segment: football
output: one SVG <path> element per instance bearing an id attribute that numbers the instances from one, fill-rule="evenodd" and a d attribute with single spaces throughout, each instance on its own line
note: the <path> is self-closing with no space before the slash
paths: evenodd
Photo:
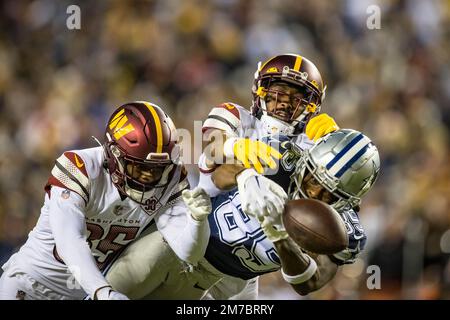
<path id="1" fill-rule="evenodd" d="M 335 209 L 322 201 L 311 199 L 290 200 L 285 207 L 283 214 L 283 223 L 289 235 L 301 248 L 314 253 L 321 254 L 332 254 L 344 250 L 348 245 L 348 237 L 345 225 L 342 219 Z"/>

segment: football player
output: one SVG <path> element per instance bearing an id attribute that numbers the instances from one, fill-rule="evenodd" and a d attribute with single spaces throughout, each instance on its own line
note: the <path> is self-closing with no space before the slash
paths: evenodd
<path id="1" fill-rule="evenodd" d="M 288 237 L 281 220 L 281 215 L 273 210 L 262 210 L 263 216 L 255 216 L 261 223 L 261 228 L 268 240 L 272 242 L 279 257 L 282 266 L 281 270 L 283 277 L 299 294 L 304 295 L 321 288 L 333 278 L 339 265 L 353 263 L 356 257 L 364 247 L 366 241 L 366 237 L 363 229 L 359 222 L 358 214 L 361 197 L 368 192 L 373 185 L 379 173 L 380 163 L 378 151 L 368 137 L 359 132 L 348 129 L 341 129 L 326 136 L 310 149 L 303 150 L 284 137 L 280 137 L 280 149 L 284 153 L 279 165 L 281 170 L 275 175 L 266 175 L 281 186 L 284 190 L 288 190 L 288 199 L 310 198 L 323 201 L 333 206 L 342 217 L 348 231 L 349 245 L 345 250 L 330 256 L 308 253 L 302 250 Z M 214 179 L 219 188 L 233 183 L 233 179 L 220 171 L 227 167 L 223 166 L 214 173 Z M 254 255 L 249 255 L 251 261 L 257 261 L 262 265 L 270 265 L 270 259 L 265 258 L 266 263 L 262 263 L 270 247 L 260 249 L 259 257 L 257 250 Z M 224 282 L 222 285 L 216 285 L 210 290 L 221 298 L 221 287 L 228 288 Z M 218 210 L 212 211 L 216 216 L 215 221 L 231 219 Z M 224 223 L 219 233 L 224 234 L 228 225 Z M 232 191 L 229 196 L 232 204 L 232 197 L 236 197 L 236 191 Z M 215 242 L 222 242 L 223 235 L 218 235 Z M 246 238 L 247 251 L 253 251 Z M 207 260 L 214 264 L 217 260 L 212 257 Z M 251 233 L 247 232 L 244 237 L 252 238 Z M 240 215 L 234 215 L 237 222 Z M 210 246 L 207 247 L 206 258 Z M 265 184 L 260 179 L 259 184 Z M 238 211 L 244 211 L 241 206 Z M 247 283 L 257 281 L 253 279 Z M 254 241 L 259 242 L 256 237 Z"/>
<path id="2" fill-rule="evenodd" d="M 282 157 L 278 164 L 279 169 L 276 175 L 269 175 L 281 188 L 288 190 L 289 199 L 306 198 L 319 199 L 332 205 L 340 214 L 346 224 L 349 238 L 349 247 L 341 252 L 328 256 L 305 252 L 289 238 L 281 222 L 281 216 L 264 216 L 259 219 L 244 212 L 242 206 L 242 198 L 237 188 L 209 199 L 205 191 L 198 187 L 191 191 L 184 191 L 183 196 L 193 218 L 200 224 L 208 225 L 210 231 L 197 238 L 202 243 L 208 243 L 203 256 L 197 260 L 177 259 L 187 255 L 176 248 L 172 251 L 158 232 L 153 232 L 132 244 L 112 267 L 107 277 L 114 286 L 134 298 L 165 299 L 195 299 L 210 297 L 217 299 L 255 299 L 257 295 L 257 276 L 282 269 L 283 278 L 300 294 L 304 295 L 320 288 L 333 278 L 339 265 L 352 262 L 364 246 L 366 238 L 355 211 L 363 195 L 369 191 L 375 181 L 379 171 L 379 153 L 368 137 L 354 130 L 340 130 L 326 136 L 310 149 L 302 150 L 292 143 L 291 138 L 286 136 L 265 138 L 264 142 L 281 151 Z M 214 175 L 226 177 L 221 170 L 227 170 L 224 166 L 215 171 Z M 149 257 L 148 247 L 151 246 L 153 258 L 142 260 L 141 255 Z M 233 184 L 224 180 L 223 184 Z M 174 222 L 178 218 L 172 216 Z"/>
<path id="3" fill-rule="evenodd" d="M 125 295 L 113 289 L 103 274 L 124 248 L 154 222 L 163 234 L 166 228 L 164 215 L 179 210 L 186 213 L 186 208 L 181 198 L 181 192 L 189 187 L 184 169 L 179 160 L 179 146 L 176 140 L 175 128 L 169 116 L 157 105 L 142 100 L 122 105 L 113 113 L 107 125 L 104 144 L 98 147 L 64 152 L 56 161 L 45 189 L 45 199 L 37 225 L 30 233 L 27 242 L 3 266 L 4 272 L 0 280 L 0 299 L 79 299 L 88 295 L 94 299 L 128 299 Z M 183 225 L 171 244 L 174 248 L 186 242 L 185 238 L 197 233 L 195 221 Z"/>
<path id="4" fill-rule="evenodd" d="M 253 104 L 250 112 L 246 109 L 234 103 L 225 103 L 212 109 L 202 128 L 205 138 L 215 137 L 213 142 L 205 150 L 199 160 L 199 168 L 201 172 L 199 186 L 206 190 L 212 197 L 222 192 L 212 183 L 212 174 L 216 168 L 230 159 L 237 159 L 237 165 L 226 165 L 228 169 L 221 172 L 234 178 L 239 177 L 238 186 L 243 202 L 244 212 L 253 215 L 261 215 L 263 210 L 275 210 L 278 214 L 282 204 L 286 199 L 286 193 L 267 179 L 265 184 L 271 192 L 265 192 L 259 189 L 258 179 L 265 179 L 261 175 L 264 169 L 263 165 L 275 169 L 275 160 L 281 157 L 280 153 L 263 143 L 261 139 L 267 135 L 281 134 L 289 136 L 303 149 L 310 147 L 320 137 L 339 128 L 333 119 L 326 114 L 318 114 L 325 96 L 326 87 L 316 66 L 307 58 L 294 54 L 283 54 L 274 57 L 258 65 L 252 90 L 253 96 Z M 222 135 L 223 139 L 216 139 Z"/>

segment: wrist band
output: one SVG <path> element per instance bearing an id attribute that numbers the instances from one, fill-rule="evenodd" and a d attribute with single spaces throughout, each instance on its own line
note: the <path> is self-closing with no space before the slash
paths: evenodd
<path id="1" fill-rule="evenodd" d="M 224 151 L 224 156 L 227 158 L 234 158 L 234 150 L 233 150 L 235 142 L 240 138 L 232 137 L 226 140 L 223 147 Z"/>
<path id="2" fill-rule="evenodd" d="M 317 269 L 317 264 L 315 260 L 308 256 L 308 257 L 310 261 L 308 266 L 306 270 L 301 274 L 293 276 L 285 274 L 282 268 L 281 271 L 283 277 L 285 281 L 291 284 L 300 284 L 307 281 L 312 278 L 312 276 L 316 273 Z"/>

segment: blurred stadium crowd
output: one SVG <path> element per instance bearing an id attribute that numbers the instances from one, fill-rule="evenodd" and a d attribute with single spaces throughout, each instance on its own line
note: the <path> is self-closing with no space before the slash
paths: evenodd
<path id="1" fill-rule="evenodd" d="M 450 2 L 410 0 L 377 1 L 363 0 L 330 1 L 320 0 L 225 0 L 100 1 L 90 2 L 38 0 L 34 1 L 1 1 L 0 6 L 0 245 L 0 262 L 4 262 L 15 249 L 24 242 L 39 215 L 44 196 L 43 187 L 57 156 L 64 150 L 96 146 L 91 135 L 101 138 L 109 113 L 124 101 L 149 100 L 162 106 L 172 117 L 178 127 L 192 129 L 194 120 L 203 120 L 213 105 L 230 100 L 249 107 L 251 103 L 251 87 L 257 62 L 279 53 L 292 52 L 302 54 L 316 63 L 329 86 L 322 110 L 334 116 L 340 126 L 362 130 L 376 142 L 382 157 L 382 171 L 374 189 L 362 204 L 361 219 L 368 235 L 368 244 L 364 255 L 353 265 L 342 268 L 332 283 L 306 299 L 450 299 L 450 154 L 449 150 L 450 100 Z M 279 272 L 261 278 L 261 299 L 300 299 L 283 281 Z M 77 3 L 81 9 L 81 30 L 67 30 L 67 6 Z M 367 7 L 374 4 L 381 8 L 381 29 L 370 30 L 366 27 Z M 366 285 L 369 265 L 379 265 L 381 273 L 381 289 L 369 290 Z"/>

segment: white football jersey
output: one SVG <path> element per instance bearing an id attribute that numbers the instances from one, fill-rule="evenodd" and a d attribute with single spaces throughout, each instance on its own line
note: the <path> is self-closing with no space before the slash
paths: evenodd
<path id="1" fill-rule="evenodd" d="M 167 185 L 156 190 L 155 197 L 142 206 L 121 194 L 113 184 L 109 174 L 104 166 L 105 159 L 102 147 L 86 149 L 66 152 L 57 159 L 46 187 L 47 192 L 40 216 L 36 226 L 29 234 L 28 240 L 18 253 L 7 262 L 8 268 L 13 268 L 20 272 L 24 272 L 54 291 L 76 298 L 86 295 L 81 288 L 77 293 L 77 284 L 72 274 L 80 270 L 69 270 L 58 254 L 49 221 L 49 209 L 48 205 L 51 187 L 55 186 L 63 188 L 60 197 L 68 197 L 71 192 L 75 192 L 82 197 L 85 203 L 84 211 L 86 226 L 85 234 L 93 256 L 100 270 L 105 271 L 128 244 L 139 236 L 146 227 L 150 226 L 154 218 L 180 200 L 181 191 L 189 187 L 185 171 L 181 165 L 176 167 Z"/>

